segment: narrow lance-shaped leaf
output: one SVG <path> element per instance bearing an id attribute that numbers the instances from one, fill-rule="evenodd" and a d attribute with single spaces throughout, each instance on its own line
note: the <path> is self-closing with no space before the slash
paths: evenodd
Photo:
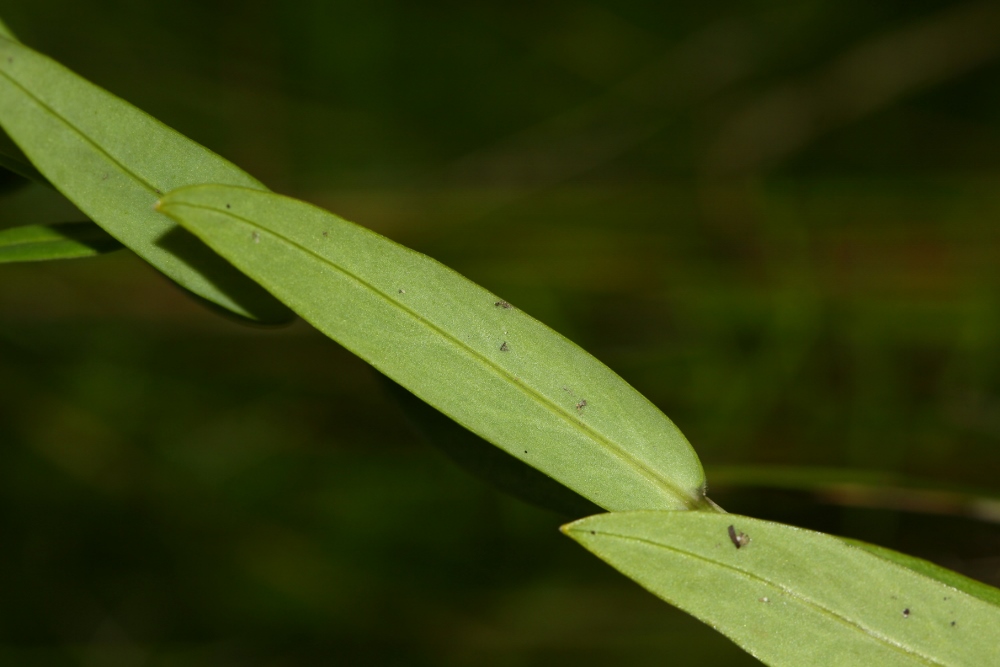
<path id="1" fill-rule="evenodd" d="M 87 257 L 105 253 L 122 248 L 120 243 L 97 225 L 89 221 L 40 225 L 27 225 L 0 230 L 0 263 L 34 261 Z"/>
<path id="2" fill-rule="evenodd" d="M 265 192 L 225 186 L 199 186 L 174 191 L 163 198 L 158 208 L 185 226 L 317 328 L 459 423 L 601 506 L 610 509 L 659 508 L 682 509 L 711 506 L 703 494 L 703 473 L 698 459 L 681 433 L 660 411 L 613 372 L 577 346 L 508 303 L 437 262 L 306 203 Z"/>
<path id="3" fill-rule="evenodd" d="M 171 129 L 121 99 L 92 84 L 57 63 L 15 41 L 0 37 L 0 124 L 42 174 L 92 220 L 185 289 L 240 316 L 266 323 L 287 322 L 293 315 L 276 300 L 205 247 L 201 242 L 152 209 L 160 193 L 180 186 L 198 183 L 224 183 L 264 189 L 258 181 L 222 158 Z"/>
<path id="4" fill-rule="evenodd" d="M 627 512 L 589 517 L 564 526 L 562 530 L 589 550 L 655 594 L 716 628 L 763 662 L 773 666 L 878 667 L 944 665 L 966 666 L 996 664 L 1000 607 L 884 557 L 852 545 L 836 537 L 766 521 L 739 516 L 698 512 Z"/>

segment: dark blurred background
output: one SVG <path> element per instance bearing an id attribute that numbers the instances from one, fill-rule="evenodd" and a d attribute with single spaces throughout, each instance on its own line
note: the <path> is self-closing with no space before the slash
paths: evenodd
<path id="1" fill-rule="evenodd" d="M 922 556 L 995 585 L 1000 581 L 1000 464 L 1000 10 L 994 2 L 818 0 L 676 3 L 649 0 L 524 2 L 337 0 L 250 1 L 2 0 L 0 14 L 20 38 L 244 167 L 279 192 L 307 199 L 447 263 L 584 346 L 658 404 L 686 433 L 707 467 L 713 497 L 729 510 L 859 538 Z M 756 665 L 717 633 L 654 598 L 557 533 L 566 517 L 522 503 L 465 473 L 414 433 L 371 369 L 302 323 L 280 330 L 248 329 L 203 310 L 126 251 L 95 259 L 0 267 L 0 664 L 101 667 L 347 665 Z M 78 219 L 72 208 L 44 188 L 11 184 L 0 201 L 0 226 Z"/>

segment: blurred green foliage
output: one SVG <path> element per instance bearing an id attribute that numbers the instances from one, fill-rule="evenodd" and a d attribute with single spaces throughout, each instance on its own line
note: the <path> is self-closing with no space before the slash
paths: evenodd
<path id="1" fill-rule="evenodd" d="M 21 39 L 237 163 L 275 190 L 314 202 L 451 265 L 585 347 L 653 400 L 681 427 L 711 471 L 712 465 L 806 465 L 875 470 L 1000 491 L 1000 225 L 1000 16 L 993 3 L 788 1 L 691 3 L 621 2 L 492 3 L 476 2 L 118 2 L 111 0 L 3 0 L 0 15 Z M 401 411 L 365 365 L 301 323 L 283 330 L 250 330 L 207 313 L 126 252 L 95 259 L 1 267 L 0 279 L 0 664 L 93 666 L 382 664 L 453 665 L 755 664 L 725 639 L 647 594 L 557 533 L 562 518 L 511 499 L 463 473 L 409 430 Z M 1000 584 L 1000 528 L 966 519 L 815 503 L 810 494 L 733 488 L 711 493 L 727 509 L 864 539 L 934 560 L 994 585 Z M 9 180 L 0 201 L 0 226 L 74 220 L 80 216 L 48 189 Z"/>

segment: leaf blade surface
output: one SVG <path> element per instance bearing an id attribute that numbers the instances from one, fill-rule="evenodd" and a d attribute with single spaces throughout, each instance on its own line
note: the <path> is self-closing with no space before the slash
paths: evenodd
<path id="1" fill-rule="evenodd" d="M 656 508 L 685 509 L 704 506 L 702 466 L 681 432 L 652 404 L 596 359 L 546 326 L 438 262 L 308 204 L 269 193 L 225 186 L 196 186 L 168 193 L 159 207 L 264 286 L 314 326 L 465 427 L 603 507 L 615 509 Z"/>
<path id="2" fill-rule="evenodd" d="M 183 185 L 207 182 L 237 184 L 253 188 L 264 188 L 259 182 L 224 159 L 173 130 L 123 100 L 94 85 L 54 61 L 17 42 L 0 37 L 0 124 L 46 179 L 96 223 L 182 287 L 242 317 L 266 323 L 286 323 L 292 317 L 287 309 L 152 207 L 161 193 Z"/>
<path id="3" fill-rule="evenodd" d="M 592 552 L 663 599 L 708 623 L 765 663 L 773 666 L 833 665 L 982 665 L 996 663 L 1000 607 L 828 535 L 747 517 L 696 512 L 629 512 L 592 516 L 564 526 L 563 531 Z M 749 536 L 750 542 L 738 549 L 727 528 Z"/>

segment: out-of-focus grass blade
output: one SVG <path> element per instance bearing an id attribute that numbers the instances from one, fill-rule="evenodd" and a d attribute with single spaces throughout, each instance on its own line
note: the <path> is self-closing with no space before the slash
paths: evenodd
<path id="1" fill-rule="evenodd" d="M 123 247 L 119 242 L 94 223 L 88 221 L 42 225 L 28 225 L 0 230 L 0 263 L 36 261 L 85 257 L 106 253 Z"/>
<path id="2" fill-rule="evenodd" d="M 711 506 L 703 493 L 703 474 L 699 460 L 681 433 L 658 409 L 604 365 L 571 342 L 508 303 L 437 262 L 307 203 L 265 192 L 227 186 L 196 186 L 170 192 L 158 206 L 317 328 L 462 425 L 601 506 L 610 509 L 660 508 L 685 509 Z"/>
<path id="3" fill-rule="evenodd" d="M 935 514 L 965 516 L 1000 524 L 1000 497 L 988 490 L 907 477 L 893 472 L 822 467 L 776 466 L 725 466 L 712 468 L 707 472 L 713 488 L 738 487 L 764 487 L 808 492 L 814 494 L 820 501 L 838 505 L 888 509 Z"/>
<path id="4" fill-rule="evenodd" d="M 262 189 L 262 185 L 240 169 L 129 104 L 16 41 L 0 38 L 0 124 L 45 178 L 97 224 L 184 288 L 241 316 L 264 323 L 288 322 L 293 316 L 284 306 L 152 207 L 161 193 L 183 185 L 208 182 L 233 184 Z"/>
<path id="5" fill-rule="evenodd" d="M 716 628 L 767 665 L 796 667 L 813 666 L 848 667 L 996 664 L 1000 607 L 851 544 L 832 536 L 747 517 L 701 512 L 626 512 L 589 517 L 564 526 L 563 531 L 595 554 L 660 597 Z"/>

